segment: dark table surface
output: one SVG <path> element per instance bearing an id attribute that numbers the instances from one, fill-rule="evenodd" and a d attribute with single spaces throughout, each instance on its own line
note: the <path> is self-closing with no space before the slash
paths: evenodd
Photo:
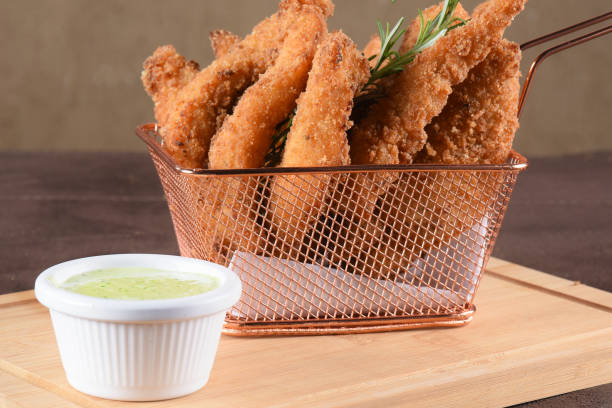
<path id="1" fill-rule="evenodd" d="M 178 249 L 162 190 L 148 155 L 135 153 L 0 153 L 0 294 L 33 288 L 35 276 L 45 268 L 66 260 L 93 255 L 136 252 L 178 254 Z M 555 158 L 532 159 L 528 170 L 520 174 L 493 256 L 612 292 L 612 153 L 598 153 Z M 529 407 L 612 407 L 612 383 L 521 405 Z"/>

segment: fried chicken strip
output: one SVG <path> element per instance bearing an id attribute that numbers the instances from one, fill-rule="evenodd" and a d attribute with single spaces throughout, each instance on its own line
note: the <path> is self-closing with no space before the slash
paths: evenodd
<path id="1" fill-rule="evenodd" d="M 361 256 L 358 267 L 385 276 L 391 276 L 399 270 L 408 268 L 415 255 L 447 242 L 478 223 L 495 198 L 493 192 L 499 190 L 499 179 L 486 173 L 460 172 L 451 173 L 441 172 L 434 175 L 424 173 L 411 181 L 401 178 L 382 200 L 378 229 L 383 232 L 379 239 L 374 240 L 368 254 Z M 505 162 L 511 149 L 513 137 L 518 127 L 517 115 L 519 92 L 520 61 L 521 55 L 519 46 L 503 39 L 478 66 L 470 71 L 466 80 L 455 86 L 443 111 L 426 128 L 428 139 L 427 146 L 415 157 L 415 162 L 442 164 L 500 164 Z M 411 202 L 396 198 L 402 196 L 402 191 L 419 191 L 418 198 Z M 408 242 L 411 257 L 397 257 L 406 247 Z"/>
<path id="2" fill-rule="evenodd" d="M 227 118 L 218 133 L 214 136 L 209 153 L 209 168 L 214 169 L 234 169 L 262 167 L 277 124 L 283 121 L 294 109 L 298 96 L 305 88 L 314 55 L 320 40 L 327 32 L 325 17 L 317 7 L 304 6 L 288 33 L 275 64 L 269 69 L 243 94 L 232 115 Z M 261 235 L 261 227 L 255 222 L 259 212 L 254 208 L 263 199 L 253 178 L 235 177 L 225 182 L 222 198 L 215 203 L 212 214 L 217 220 L 217 230 L 223 238 L 223 246 L 232 249 L 235 245 L 236 234 L 249 243 L 249 252 L 256 252 L 258 245 L 251 245 L 258 242 Z"/>
<path id="3" fill-rule="evenodd" d="M 202 73 L 198 74 L 180 94 L 172 109 L 176 111 L 173 119 L 183 120 L 184 128 L 174 127 L 177 144 L 172 148 L 171 138 L 165 133 L 165 146 L 178 162 L 187 167 L 205 167 L 207 163 L 209 137 L 219 129 L 227 112 L 231 109 L 244 90 L 257 80 L 260 74 L 273 64 L 285 40 L 288 28 L 299 18 L 304 8 L 316 9 L 325 16 L 332 15 L 334 5 L 328 0 L 282 0 L 276 14 L 257 25 L 250 36 L 231 47 L 231 35 L 225 33 L 213 40 L 213 46 L 222 47 L 217 50 L 218 59 Z M 250 183 L 245 190 L 242 185 L 236 191 L 236 184 L 229 179 L 216 177 L 204 178 L 188 177 L 184 187 L 192 191 L 193 203 L 190 208 L 197 208 L 197 214 L 192 215 L 199 230 L 194 239 L 198 240 L 198 245 L 178 243 L 184 256 L 195 256 L 228 266 L 234 250 L 255 252 L 259 249 L 261 229 L 254 219 L 254 214 L 248 213 L 248 218 L 236 220 L 232 216 L 231 210 L 242 205 L 247 213 L 254 203 L 261 201 L 257 191 L 248 190 L 253 187 Z M 162 125 L 167 126 L 170 120 L 164 120 Z M 195 251 L 188 254 L 187 249 Z M 219 214 L 228 210 L 228 214 Z"/>
<path id="4" fill-rule="evenodd" d="M 173 46 L 167 45 L 158 48 L 151 57 L 147 58 L 143 65 L 143 70 L 141 76 L 141 80 L 147 93 L 151 96 L 155 104 L 155 115 L 158 121 L 162 123 L 166 121 L 174 107 L 173 101 L 177 93 L 195 77 L 199 71 L 199 65 L 194 61 L 189 61 L 184 57 L 178 54 Z"/>
<path id="5" fill-rule="evenodd" d="M 209 37 L 214 54 L 217 59 L 222 57 L 228 53 L 233 47 L 241 41 L 240 37 L 228 31 L 221 29 L 210 32 Z"/>
<path id="6" fill-rule="evenodd" d="M 333 12 L 333 6 L 329 0 L 283 0 L 279 6 L 279 11 L 256 26 L 252 33 L 233 47 L 225 54 L 199 73 L 177 94 L 173 111 L 162 125 L 161 134 L 166 149 L 180 165 L 190 168 L 201 168 L 207 166 L 207 159 L 210 142 L 219 125 L 217 117 L 230 109 L 243 91 L 256 81 L 260 74 L 264 73 L 275 61 L 286 35 L 287 30 L 301 14 L 304 7 L 315 7 L 326 16 Z"/>
<path id="7" fill-rule="evenodd" d="M 373 217 L 379 198 L 384 195 L 396 178 L 398 174 L 381 173 L 371 174 L 364 173 L 352 175 L 340 190 L 344 191 L 344 195 L 337 198 L 343 201 L 345 210 L 341 215 L 346 226 L 331 232 L 338 237 L 335 241 L 344 241 L 345 245 L 337 245 L 331 253 L 331 260 L 336 266 L 346 263 L 351 270 L 378 276 L 379 272 L 373 269 L 377 260 L 385 257 L 386 253 L 373 248 L 384 247 L 385 243 L 381 241 L 383 230 Z M 402 43 L 401 49 L 404 54 L 415 45 L 420 31 L 420 20 L 418 16 L 409 24 Z M 423 13 L 424 21 L 433 20 L 442 8 L 441 4 L 426 9 Z M 394 91 L 396 76 L 383 79 L 379 84 L 388 94 Z M 381 46 L 380 38 L 375 34 L 366 47 L 365 52 L 370 53 L 375 53 L 374 49 Z M 464 18 L 469 17 L 468 13 L 458 3 L 454 16 Z M 353 157 L 353 149 L 358 149 L 359 140 L 350 139 L 351 157 Z M 358 124 L 362 122 L 364 113 L 361 109 L 356 119 Z M 371 112 L 366 110 L 366 119 Z M 360 245 L 351 248 L 351 243 Z"/>
<path id="8" fill-rule="evenodd" d="M 511 150 L 514 136 L 519 126 L 517 114 L 518 108 L 521 51 L 518 45 L 504 39 L 500 44 L 492 50 L 485 60 L 471 71 L 464 82 L 454 87 L 447 104 L 441 113 L 425 129 L 428 135 L 426 147 L 417 155 L 416 162 L 444 164 L 501 164 L 506 161 Z"/>
<path id="9" fill-rule="evenodd" d="M 505 28 L 523 7 L 526 0 L 490 0 L 478 7 L 473 18 L 466 26 L 453 30 L 421 54 L 402 72 L 384 85 L 390 95 L 375 105 L 370 112 L 351 132 L 351 157 L 354 163 L 369 164 L 386 164 L 411 163 L 414 157 L 423 147 L 427 138 L 424 128 L 442 109 L 452 91 L 452 85 L 463 81 L 471 68 L 478 64 L 501 39 Z M 434 220 L 447 218 L 449 213 L 442 200 L 430 200 L 435 216 L 433 220 L 423 215 L 422 208 L 403 208 L 400 218 L 409 225 L 400 227 L 401 234 L 389 237 L 381 235 L 381 225 L 398 218 L 398 202 L 390 206 L 389 219 L 382 217 L 373 226 L 373 217 L 378 198 L 390 189 L 397 175 L 386 175 L 381 178 L 364 177 L 356 182 L 353 193 L 356 222 L 350 227 L 353 238 L 364 237 L 368 240 L 367 251 L 361 251 L 355 269 L 374 276 L 380 274 L 387 275 L 392 272 L 380 270 L 380 260 L 386 258 L 388 250 L 396 250 L 400 239 L 404 242 L 412 234 L 412 250 L 407 252 L 414 256 L 419 254 L 418 248 L 425 249 L 451 237 L 447 231 L 455 232 L 465 226 L 446 223 L 439 225 Z M 417 40 L 421 21 L 417 19 L 409 25 L 401 50 L 405 53 Z M 439 12 L 441 4 L 425 10 L 425 19 L 431 19 Z M 466 19 L 470 16 L 458 5 L 454 16 Z M 426 190 L 432 181 L 419 179 L 414 182 Z M 414 235 L 415 230 L 423 233 Z M 388 194 L 384 197 L 395 197 Z"/>
<path id="10" fill-rule="evenodd" d="M 395 103 L 410 103 L 412 89 L 403 89 L 400 82 L 405 77 L 408 70 L 413 70 L 423 74 L 415 65 L 428 60 L 422 61 L 417 57 L 404 71 L 396 75 L 383 79 L 380 85 L 388 95 L 370 109 L 364 117 L 360 116 L 355 127 L 350 132 L 351 158 L 353 164 L 399 164 L 397 145 L 390 151 L 385 150 L 385 144 L 381 143 L 382 148 L 371 156 L 373 143 L 384 142 L 377 133 L 385 133 L 391 129 L 381 120 L 390 119 L 389 125 L 398 125 L 403 118 L 395 116 L 393 111 L 380 112 L 389 104 L 400 97 L 408 101 L 395 101 Z M 357 220 L 363 226 L 369 224 L 378 197 L 385 193 L 387 187 L 394 179 L 394 175 L 384 175 L 382 180 L 378 176 L 366 177 L 358 182 L 352 190 L 351 202 L 357 203 L 354 210 L 358 213 Z M 406 53 L 415 45 L 420 32 L 421 20 L 419 16 L 411 22 L 406 31 L 401 48 L 401 52 Z M 422 14 L 424 21 L 433 20 L 442 8 L 442 3 L 426 9 Z M 453 16 L 464 19 L 469 18 L 469 14 L 464 10 L 461 4 L 457 4 Z M 394 109 L 404 109 L 410 112 L 420 111 L 422 107 L 416 106 L 391 107 Z M 429 57 L 427 53 L 435 47 L 450 34 L 439 40 L 431 47 L 425 50 L 419 57 Z M 439 76 L 434 72 L 428 72 L 429 79 Z M 406 130 L 397 127 L 396 132 L 405 134 Z M 443 72 L 447 71 L 447 67 L 442 66 Z M 413 77 L 409 76 L 408 81 Z"/>
<path id="11" fill-rule="evenodd" d="M 350 119 L 355 94 L 367 83 L 370 75 L 368 62 L 349 37 L 338 31 L 328 35 L 322 43 L 315 56 L 305 92 L 299 98 L 295 117 L 285 145 L 281 167 L 311 167 L 346 165 L 350 164 L 347 130 L 353 125 Z M 282 252 L 298 248 L 304 236 L 318 220 L 323 203 L 329 192 L 330 175 L 297 175 L 277 177 L 272 186 L 269 210 L 279 243 L 276 247 L 283 246 Z"/>
<path id="12" fill-rule="evenodd" d="M 518 118 L 519 83 L 521 54 L 519 45 L 503 39 L 478 66 L 471 70 L 466 80 L 455 87 L 444 110 L 425 128 L 429 138 L 426 147 L 414 158 L 417 162 L 441 164 L 504 164 L 510 153 L 514 136 L 519 125 Z M 426 184 L 425 194 L 436 194 L 440 199 L 433 204 L 432 230 L 434 223 L 437 230 L 451 231 L 453 236 L 469 229 L 483 217 L 487 210 L 493 206 L 494 192 L 500 189 L 498 176 L 486 173 L 461 172 L 457 173 L 440 173 L 440 182 Z"/>
<path id="13" fill-rule="evenodd" d="M 452 90 L 452 86 L 462 82 L 472 68 L 482 61 L 490 51 L 501 39 L 505 29 L 522 9 L 527 0 L 489 0 L 475 9 L 472 20 L 464 26 L 450 32 L 421 54 L 397 76 L 394 85 L 394 92 L 373 106 L 369 115 L 351 131 L 351 160 L 357 164 L 386 164 L 411 163 L 415 154 L 424 147 L 427 137 L 424 127 L 442 111 Z"/>
<path id="14" fill-rule="evenodd" d="M 299 95 L 305 88 L 314 55 L 320 39 L 326 31 L 324 17 L 315 9 L 305 9 L 290 30 L 275 64 L 252 86 L 244 93 L 231 116 L 227 118 L 219 132 L 214 136 L 209 153 L 209 165 L 211 169 L 224 169 L 257 168 L 263 166 L 266 153 L 272 143 L 271 139 L 277 124 L 283 121 L 291 112 Z"/>

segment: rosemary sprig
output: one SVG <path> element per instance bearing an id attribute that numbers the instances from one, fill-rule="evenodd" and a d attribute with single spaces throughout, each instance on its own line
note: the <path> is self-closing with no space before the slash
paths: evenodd
<path id="1" fill-rule="evenodd" d="M 452 16 L 460 0 L 445 0 L 441 10 L 432 20 L 425 21 L 421 10 L 419 10 L 420 26 L 420 31 L 415 45 L 405 53 L 400 55 L 394 48 L 398 41 L 405 33 L 407 29 L 400 29 L 405 21 L 403 16 L 390 30 L 390 24 L 386 23 L 386 31 L 379 20 L 378 25 L 379 35 L 381 39 L 381 52 L 376 56 L 371 56 L 370 61 L 377 57 L 377 63 L 371 70 L 371 76 L 360 95 L 355 102 L 356 106 L 365 102 L 370 102 L 384 96 L 384 91 L 379 85 L 380 79 L 394 74 L 403 71 L 406 65 L 410 64 L 418 55 L 431 46 L 439 39 L 452 30 L 465 25 L 468 21 Z"/>
<path id="2" fill-rule="evenodd" d="M 407 30 L 402 27 L 406 19 L 402 16 L 392 28 L 388 22 L 385 27 L 380 21 L 377 22 L 378 30 L 381 41 L 381 48 L 379 54 L 369 57 L 370 62 L 376 59 L 376 64 L 370 69 L 371 75 L 369 81 L 363 88 L 361 93 L 355 100 L 355 110 L 363 108 L 377 99 L 385 96 L 385 91 L 380 85 L 380 79 L 384 78 L 402 71 L 409 64 L 422 52 L 433 45 L 436 41 L 452 30 L 465 25 L 468 21 L 452 16 L 460 0 L 445 0 L 441 10 L 432 20 L 425 22 L 421 9 L 419 15 L 421 26 L 418 38 L 414 46 L 403 55 L 394 49 L 398 42 Z M 280 163 L 284 146 L 296 112 L 294 110 L 287 119 L 278 125 L 272 140 L 272 144 L 266 156 L 265 167 L 273 167 Z"/>
<path id="3" fill-rule="evenodd" d="M 274 167 L 279 164 L 280 164 L 287 136 L 291 128 L 296 111 L 294 110 L 284 121 L 277 125 L 272 140 L 271 146 L 266 155 L 264 167 Z"/>

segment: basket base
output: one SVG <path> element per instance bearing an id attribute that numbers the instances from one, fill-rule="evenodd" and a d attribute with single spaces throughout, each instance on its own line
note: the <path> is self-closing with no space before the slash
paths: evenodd
<path id="1" fill-rule="evenodd" d="M 443 327 L 458 327 L 467 325 L 472 319 L 477 307 L 473 306 L 468 311 L 457 314 L 430 316 L 387 318 L 341 319 L 335 320 L 300 322 L 252 322 L 246 323 L 238 320 L 226 318 L 223 329 L 223 334 L 238 337 L 283 336 L 328 335 L 353 334 L 396 331 L 404 330 Z"/>

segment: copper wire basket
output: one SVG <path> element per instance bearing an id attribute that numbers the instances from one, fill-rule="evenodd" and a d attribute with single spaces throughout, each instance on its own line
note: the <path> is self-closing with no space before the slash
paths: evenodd
<path id="1" fill-rule="evenodd" d="M 326 168 L 274 168 L 239 170 L 206 170 L 181 168 L 160 145 L 156 124 L 139 126 L 136 133 L 147 145 L 165 191 L 181 255 L 208 260 L 229 267 L 239 275 L 243 284 L 243 297 L 227 314 L 223 333 L 239 336 L 336 334 L 399 330 L 429 327 L 456 327 L 470 323 L 475 311 L 474 300 L 482 275 L 497 238 L 518 174 L 527 167 L 527 159 L 513 151 L 504 165 L 443 166 L 439 165 L 356 166 Z M 527 78 L 521 99 L 523 104 L 538 58 Z M 580 24 L 584 26 L 594 24 L 594 19 Z M 559 36 L 559 31 L 543 38 Z"/>

